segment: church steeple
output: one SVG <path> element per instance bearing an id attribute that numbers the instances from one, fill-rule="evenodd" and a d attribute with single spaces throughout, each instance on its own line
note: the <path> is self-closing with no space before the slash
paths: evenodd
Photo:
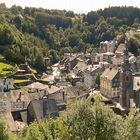
<path id="1" fill-rule="evenodd" d="M 122 69 L 124 72 L 127 71 L 131 70 L 130 69 L 129 56 L 129 54 L 127 46 L 125 44 L 125 48 L 123 56 Z"/>
<path id="2" fill-rule="evenodd" d="M 129 57 L 128 44 L 126 39 L 125 41 L 125 48 L 124 52 L 123 57 L 122 69 L 120 73 L 120 102 L 122 106 L 123 107 L 127 109 L 129 109 L 130 105 L 130 99 L 133 92 L 133 82 L 132 73 L 130 68 Z"/>

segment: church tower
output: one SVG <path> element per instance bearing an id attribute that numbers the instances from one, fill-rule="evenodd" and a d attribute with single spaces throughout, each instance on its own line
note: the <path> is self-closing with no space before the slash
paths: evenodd
<path id="1" fill-rule="evenodd" d="M 133 91 L 133 83 L 132 72 L 130 68 L 129 58 L 127 45 L 125 42 L 126 48 L 124 51 L 123 62 L 120 73 L 120 103 L 123 108 L 128 109 L 130 108 L 130 99 L 133 94 L 132 95 Z"/>

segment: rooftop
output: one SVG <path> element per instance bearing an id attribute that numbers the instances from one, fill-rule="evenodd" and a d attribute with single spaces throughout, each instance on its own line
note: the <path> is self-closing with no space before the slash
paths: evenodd
<path id="1" fill-rule="evenodd" d="M 110 80 L 111 80 L 118 74 L 119 70 L 115 68 L 107 68 L 103 73 L 101 76 L 101 77 L 105 77 Z"/>
<path id="2" fill-rule="evenodd" d="M 47 85 L 37 82 L 35 82 L 25 87 L 33 89 L 32 88 L 34 89 L 45 90 L 50 94 L 54 93 L 62 89 L 61 88 L 51 85 L 52 86 L 48 85 Z"/>

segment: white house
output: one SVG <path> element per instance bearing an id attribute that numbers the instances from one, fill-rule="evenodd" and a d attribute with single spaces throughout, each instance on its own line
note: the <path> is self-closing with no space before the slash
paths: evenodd
<path id="1" fill-rule="evenodd" d="M 14 89 L 14 80 L 11 78 L 0 78 L 0 92 L 4 92 L 10 90 L 10 89 Z"/>
<path id="2" fill-rule="evenodd" d="M 100 66 L 98 65 L 92 65 L 94 66 L 90 65 L 88 68 L 88 69 L 85 70 L 84 75 L 84 83 L 87 87 L 92 88 L 96 86 L 95 81 L 95 79 L 97 74 L 100 73 Z"/>

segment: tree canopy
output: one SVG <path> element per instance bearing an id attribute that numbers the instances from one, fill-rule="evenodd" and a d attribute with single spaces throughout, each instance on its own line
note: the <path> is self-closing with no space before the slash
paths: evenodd
<path id="1" fill-rule="evenodd" d="M 34 67 L 38 67 L 38 69 L 42 69 L 43 63 L 44 60 L 41 60 L 44 57 L 50 57 L 53 64 L 57 62 L 61 59 L 63 52 L 87 52 L 94 47 L 98 47 L 101 41 L 111 40 L 119 34 L 127 31 L 131 29 L 138 29 L 140 22 L 140 9 L 132 7 L 113 7 L 105 8 L 104 10 L 92 11 L 86 14 L 77 14 L 72 11 L 60 10 L 51 10 L 40 8 L 35 8 L 27 7 L 23 8 L 15 5 L 10 8 L 6 8 L 5 4 L 1 4 L 0 15 L 1 19 L 0 24 L 0 53 L 5 56 L 6 59 L 15 63 L 21 63 L 25 61 L 24 59 L 26 55 L 26 57 L 28 62 Z M 130 45 L 130 50 L 134 53 L 135 49 L 139 49 L 140 42 L 138 38 L 134 41 L 131 40 Z M 36 55 L 40 59 L 41 64 L 39 65 L 35 63 Z M 37 49 L 40 54 L 35 55 Z M 139 51 L 135 54 L 137 55 Z M 71 49 L 64 49 L 69 48 Z M 11 54 L 11 56 L 8 55 Z"/>

